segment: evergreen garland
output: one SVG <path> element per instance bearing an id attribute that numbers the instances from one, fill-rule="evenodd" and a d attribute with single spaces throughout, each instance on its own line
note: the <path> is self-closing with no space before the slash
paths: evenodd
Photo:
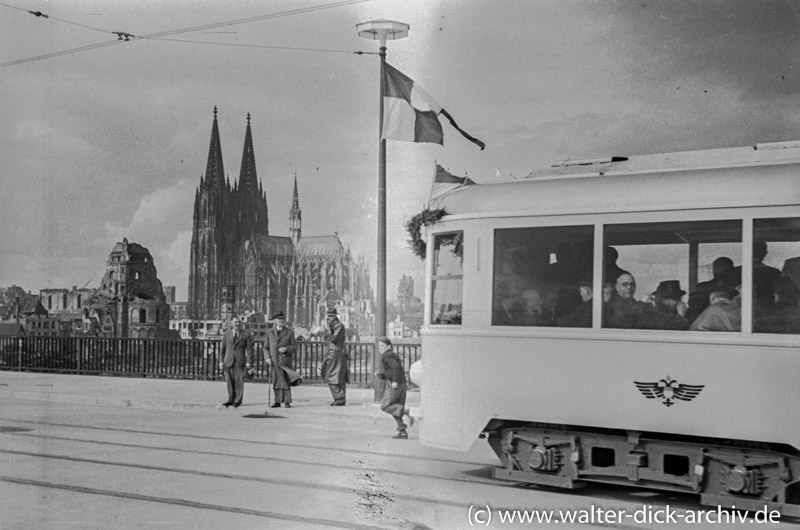
<path id="1" fill-rule="evenodd" d="M 422 227 L 434 224 L 440 220 L 446 213 L 444 209 L 426 209 L 411 218 L 405 225 L 410 238 L 408 242 L 411 249 L 415 255 L 424 260 L 426 256 L 426 242 L 422 237 Z"/>

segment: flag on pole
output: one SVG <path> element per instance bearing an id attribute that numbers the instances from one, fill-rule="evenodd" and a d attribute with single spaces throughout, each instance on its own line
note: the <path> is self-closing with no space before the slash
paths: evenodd
<path id="1" fill-rule="evenodd" d="M 384 116 L 382 138 L 412 142 L 422 142 L 443 144 L 443 131 L 437 115 L 441 114 L 449 120 L 452 126 L 466 138 L 477 145 L 483 150 L 486 146 L 483 142 L 473 137 L 458 127 L 452 116 L 415 82 L 404 74 L 387 63 L 384 63 L 383 74 L 383 104 Z"/>
<path id="2" fill-rule="evenodd" d="M 437 163 L 432 187 L 430 197 L 430 202 L 459 187 L 476 184 L 476 183 L 467 177 L 460 177 L 454 176 Z"/>

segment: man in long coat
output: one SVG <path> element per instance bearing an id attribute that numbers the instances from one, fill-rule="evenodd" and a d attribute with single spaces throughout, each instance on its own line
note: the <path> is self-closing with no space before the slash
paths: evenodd
<path id="1" fill-rule="evenodd" d="M 227 383 L 228 399 L 222 406 L 228 407 L 232 404 L 236 409 L 243 403 L 244 371 L 251 368 L 253 360 L 253 339 L 251 335 L 241 329 L 241 320 L 236 317 L 231 320 L 232 329 L 227 330 L 223 336 L 220 353 L 221 359 L 219 365 L 220 369 L 226 374 Z"/>
<path id="2" fill-rule="evenodd" d="M 322 376 L 329 386 L 333 399 L 331 406 L 344 406 L 346 402 L 346 387 L 348 380 L 348 360 L 345 348 L 346 333 L 344 326 L 338 319 L 338 313 L 335 308 L 329 308 L 326 314 L 330 335 L 330 342 L 328 350 L 321 367 Z"/>
<path id="3" fill-rule="evenodd" d="M 271 408 L 279 407 L 282 402 L 286 408 L 290 408 L 292 400 L 291 391 L 292 378 L 296 379 L 297 375 L 293 370 L 293 358 L 296 348 L 294 333 L 286 324 L 284 312 L 279 312 L 272 316 L 273 326 L 267 332 L 265 346 L 265 361 L 272 365 L 271 376 L 275 398 Z"/>

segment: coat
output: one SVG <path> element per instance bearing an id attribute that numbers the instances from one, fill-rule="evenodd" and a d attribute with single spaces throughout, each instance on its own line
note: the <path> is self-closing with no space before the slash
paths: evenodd
<path id="1" fill-rule="evenodd" d="M 253 359 L 253 339 L 249 332 L 244 331 L 240 331 L 238 338 L 234 342 L 234 334 L 233 330 L 227 330 L 223 336 L 220 353 L 222 361 L 225 367 L 231 367 L 235 365 L 244 368 L 246 362 L 252 365 Z"/>
<path id="2" fill-rule="evenodd" d="M 377 373 L 376 377 L 388 382 L 381 405 L 381 410 L 397 417 L 402 416 L 404 412 L 407 392 L 407 384 L 404 369 L 400 357 L 389 348 L 381 357 L 382 371 Z M 391 383 L 397 383 L 397 388 L 392 388 Z"/>
<path id="3" fill-rule="evenodd" d="M 337 318 L 333 318 L 329 323 L 329 327 L 331 335 L 329 347 L 326 355 L 322 363 L 321 369 L 323 378 L 328 384 L 335 385 L 344 385 L 349 381 L 348 368 L 348 358 L 344 348 L 345 340 L 346 336 L 344 326 Z"/>
<path id="4" fill-rule="evenodd" d="M 275 326 L 267 330 L 264 355 L 271 360 L 273 368 L 271 372 L 271 381 L 275 389 L 286 389 L 290 386 L 295 386 L 301 382 L 300 376 L 293 369 L 293 359 L 296 348 L 295 340 L 293 331 L 289 327 L 284 327 L 279 331 Z M 286 351 L 282 353 L 278 351 L 282 347 L 286 347 Z"/>

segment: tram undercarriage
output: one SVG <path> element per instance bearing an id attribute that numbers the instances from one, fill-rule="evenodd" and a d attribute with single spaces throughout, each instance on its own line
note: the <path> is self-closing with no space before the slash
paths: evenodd
<path id="1" fill-rule="evenodd" d="M 764 446 L 741 443 L 731 444 L 721 440 L 671 439 L 633 431 L 599 431 L 492 420 L 484 431 L 490 445 L 503 463 L 503 467 L 494 469 L 495 478 L 568 489 L 584 487 L 589 481 L 700 494 L 701 504 L 753 511 L 765 509 L 777 510 L 784 516 L 800 517 L 800 456 L 791 449 L 785 452 Z"/>

